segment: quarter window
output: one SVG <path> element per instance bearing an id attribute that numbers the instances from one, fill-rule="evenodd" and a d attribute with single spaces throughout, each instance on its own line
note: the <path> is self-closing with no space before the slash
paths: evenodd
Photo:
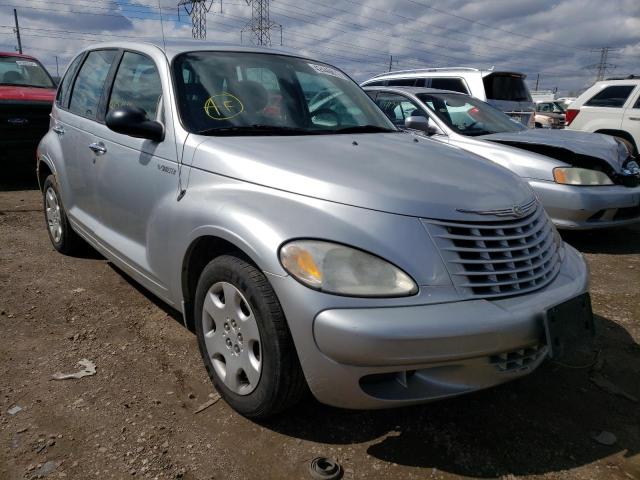
<path id="1" fill-rule="evenodd" d="M 607 107 L 620 108 L 623 106 L 634 88 L 634 85 L 617 85 L 611 86 L 605 88 L 585 103 L 585 106 Z"/>
<path id="2" fill-rule="evenodd" d="M 77 67 L 82 57 L 83 56 L 79 56 L 74 59 L 67 69 L 64 77 L 58 89 L 56 96 L 56 105 L 62 106 L 67 92 L 70 86 Z"/>
<path id="3" fill-rule="evenodd" d="M 148 119 L 156 119 L 162 94 L 161 81 L 156 66 L 151 59 L 141 54 L 130 52 L 125 52 L 116 74 L 107 111 L 127 106 L 138 107 L 145 111 Z"/>
<path id="4" fill-rule="evenodd" d="M 431 88 L 453 91 L 464 93 L 469 93 L 462 79 L 458 78 L 448 78 L 445 77 L 441 78 L 431 78 Z"/>
<path id="5" fill-rule="evenodd" d="M 99 50 L 90 52 L 80 70 L 74 85 L 69 108 L 71 112 L 95 120 L 105 82 L 107 76 L 112 63 L 116 55 L 116 50 Z"/>

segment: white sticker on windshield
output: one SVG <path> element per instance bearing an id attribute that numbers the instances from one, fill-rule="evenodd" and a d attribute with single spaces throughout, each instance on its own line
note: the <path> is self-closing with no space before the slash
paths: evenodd
<path id="1" fill-rule="evenodd" d="M 23 67 L 36 67 L 39 65 L 35 62 L 31 61 L 20 60 L 18 60 L 17 59 L 16 64 Z"/>
<path id="2" fill-rule="evenodd" d="M 347 79 L 346 75 L 334 68 L 330 67 L 326 65 L 322 65 L 309 63 L 308 65 L 317 72 L 323 74 L 330 75 L 339 78 L 343 79 Z"/>

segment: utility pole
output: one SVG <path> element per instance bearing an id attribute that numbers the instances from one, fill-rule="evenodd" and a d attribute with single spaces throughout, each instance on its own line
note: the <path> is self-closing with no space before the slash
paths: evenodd
<path id="1" fill-rule="evenodd" d="M 58 57 L 59 56 L 55 55 L 56 65 L 56 75 L 59 79 L 59 68 Z"/>
<path id="2" fill-rule="evenodd" d="M 538 91 L 539 82 L 540 78 L 540 74 L 538 72 L 535 86 L 535 91 Z"/>
<path id="3" fill-rule="evenodd" d="M 195 39 L 206 39 L 206 15 L 210 10 L 214 0 L 179 0 L 178 5 L 178 12 L 179 16 L 181 7 L 184 8 L 185 12 L 192 18 L 192 37 Z"/>
<path id="4" fill-rule="evenodd" d="M 389 70 L 387 71 L 391 72 L 392 68 L 393 61 L 393 57 L 394 56 L 390 55 L 389 66 Z"/>
<path id="5" fill-rule="evenodd" d="M 280 31 L 280 45 L 283 45 L 283 40 L 282 25 L 271 21 L 269 10 L 269 0 L 245 0 L 247 4 L 252 7 L 252 12 L 251 21 L 241 29 L 241 44 L 243 32 L 247 31 L 251 32 L 251 43 L 258 46 L 271 46 L 271 30 L 278 27 Z"/>
<path id="6" fill-rule="evenodd" d="M 18 45 L 18 50 L 21 55 L 23 53 L 20 34 L 19 24 L 18 19 L 17 11 L 14 7 L 14 11 L 15 27 L 14 32 L 16 33 Z"/>

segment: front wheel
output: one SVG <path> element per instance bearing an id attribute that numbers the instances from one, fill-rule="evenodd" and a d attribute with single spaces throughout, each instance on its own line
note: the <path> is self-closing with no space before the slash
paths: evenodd
<path id="1" fill-rule="evenodd" d="M 275 293 L 262 272 L 244 260 L 233 256 L 225 255 L 212 260 L 203 270 L 198 283 L 195 301 L 195 324 L 200 352 L 213 384 L 230 406 L 243 415 L 252 418 L 263 418 L 276 414 L 297 402 L 306 390 L 306 385 L 285 317 Z"/>

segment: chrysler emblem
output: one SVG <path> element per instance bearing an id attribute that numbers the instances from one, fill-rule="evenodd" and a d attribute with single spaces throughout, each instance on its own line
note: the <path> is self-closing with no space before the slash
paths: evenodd
<path id="1" fill-rule="evenodd" d="M 515 217 L 520 217 L 524 216 L 525 212 L 523 208 L 521 206 L 517 205 L 513 205 L 512 207 L 512 211 Z"/>

